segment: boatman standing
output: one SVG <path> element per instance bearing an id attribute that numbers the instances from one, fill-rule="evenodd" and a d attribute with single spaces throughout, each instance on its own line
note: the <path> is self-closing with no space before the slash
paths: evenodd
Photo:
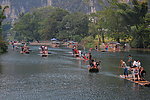
<path id="1" fill-rule="evenodd" d="M 126 79 L 128 76 L 128 69 L 126 64 L 122 59 L 121 61 L 121 67 L 124 68 L 124 75 Z"/>
<path id="2" fill-rule="evenodd" d="M 132 62 L 133 60 L 131 55 L 129 55 L 128 58 L 128 64 L 131 68 L 132 66 Z"/>

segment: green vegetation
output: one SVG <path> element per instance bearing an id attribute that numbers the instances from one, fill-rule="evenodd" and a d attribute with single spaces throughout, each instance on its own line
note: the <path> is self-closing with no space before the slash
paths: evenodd
<path id="1" fill-rule="evenodd" d="M 8 48 L 6 42 L 4 41 L 0 41 L 0 53 L 2 53 L 6 52 Z"/>
<path id="2" fill-rule="evenodd" d="M 58 33 L 58 27 L 57 27 L 60 23 L 64 15 L 68 14 L 68 12 L 62 9 L 50 7 L 45 7 L 47 8 L 42 8 L 36 9 L 33 11 L 29 13 L 27 13 L 23 16 L 21 17 L 19 21 L 15 24 L 14 29 L 16 31 L 15 35 L 15 39 L 20 40 L 25 40 L 29 41 L 36 40 L 47 40 L 55 36 L 55 33 Z"/>
<path id="3" fill-rule="evenodd" d="M 83 38 L 87 36 L 88 36 L 88 27 L 89 21 L 87 15 L 80 13 L 73 13 L 71 14 L 70 14 L 64 17 L 60 25 L 58 37 L 60 37 L 60 39 L 67 39 L 72 40 L 79 41 Z"/>
<path id="4" fill-rule="evenodd" d="M 103 10 L 104 11 L 100 11 L 95 14 L 92 14 L 93 19 L 96 20 L 94 23 L 95 26 L 92 26 L 94 30 L 99 30 L 99 34 L 96 32 L 95 31 L 96 35 L 99 35 L 102 41 L 102 42 L 106 42 L 103 40 L 107 40 L 104 38 L 112 38 L 114 42 L 115 41 L 122 42 L 130 42 L 132 47 L 141 48 L 147 48 L 150 43 L 149 41 L 150 37 L 149 38 L 150 26 L 150 22 L 148 10 L 148 3 L 146 2 L 141 2 L 137 0 L 133 0 L 132 2 L 128 3 L 121 3 L 117 1 L 119 0 L 107 0 L 109 4 L 108 5 L 110 6 L 105 6 Z M 100 0 L 101 2 L 102 4 L 102 1 Z M 94 29 L 95 28 L 97 29 Z"/>
<path id="5" fill-rule="evenodd" d="M 7 46 L 5 42 L 3 41 L 2 32 L 2 23 L 5 18 L 6 18 L 4 14 L 6 8 L 7 10 L 8 6 L 2 7 L 0 4 L 0 52 L 6 52 L 7 50 Z"/>
<path id="6" fill-rule="evenodd" d="M 33 11 L 24 15 L 24 16 L 20 18 L 19 22 L 16 23 L 14 27 L 15 32 L 15 38 L 18 40 L 25 40 L 29 41 L 38 40 L 49 40 L 54 37 L 61 39 L 65 39 L 76 40 L 80 41 L 82 38 L 83 37 L 87 35 L 88 27 L 88 18 L 85 14 L 79 13 L 70 13 L 64 10 L 59 8 L 49 7 L 43 7 L 45 8 L 40 8 Z"/>
<path id="7" fill-rule="evenodd" d="M 103 0 L 98 0 L 101 2 L 99 3 L 103 5 L 103 10 L 92 14 L 88 15 L 81 13 L 71 13 L 65 10 L 59 8 L 51 7 L 47 7 L 36 9 L 31 12 L 24 14 L 15 25 L 13 29 L 15 35 L 15 39 L 20 40 L 32 41 L 35 40 L 48 40 L 54 37 L 55 37 L 62 40 L 63 39 L 78 41 L 85 45 L 87 44 L 87 47 L 93 46 L 102 43 L 107 42 L 108 40 L 120 42 L 126 42 L 130 43 L 132 47 L 141 48 L 149 48 L 150 46 L 150 13 L 148 13 L 148 3 L 145 1 L 141 2 L 137 0 L 133 0 L 128 3 L 122 3 L 117 1 L 119 0 L 106 0 L 104 3 Z M 88 0 L 84 0 L 87 2 L 88 4 Z"/>

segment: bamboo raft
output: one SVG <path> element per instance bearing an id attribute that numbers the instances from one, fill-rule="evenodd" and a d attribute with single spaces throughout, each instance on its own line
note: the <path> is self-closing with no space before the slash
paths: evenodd
<path id="1" fill-rule="evenodd" d="M 146 86 L 150 87 L 150 82 L 145 80 L 139 80 L 141 81 L 137 80 L 133 81 L 135 80 L 133 79 L 131 74 L 129 74 L 128 77 L 124 78 L 126 77 L 124 75 L 120 75 L 120 78 L 125 79 L 129 81 L 137 84 L 142 86 Z"/>
<path id="2" fill-rule="evenodd" d="M 99 72 L 99 68 L 93 68 L 95 67 L 87 69 L 90 71 L 88 72 L 94 73 L 98 73 Z"/>
<path id="3" fill-rule="evenodd" d="M 40 56 L 44 57 L 48 57 L 48 55 L 47 54 L 43 54 Z"/>

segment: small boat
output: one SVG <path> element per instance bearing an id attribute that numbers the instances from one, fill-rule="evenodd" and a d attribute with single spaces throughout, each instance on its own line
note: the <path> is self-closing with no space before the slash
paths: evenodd
<path id="1" fill-rule="evenodd" d="M 31 52 L 27 51 L 26 50 L 25 54 L 29 54 Z"/>
<path id="2" fill-rule="evenodd" d="M 79 54 L 75 54 L 75 57 L 79 57 Z"/>
<path id="3" fill-rule="evenodd" d="M 42 57 L 47 57 L 53 53 L 50 52 L 48 53 L 44 54 L 46 53 L 40 53 L 37 55 L 40 55 Z"/>
<path id="4" fill-rule="evenodd" d="M 48 57 L 48 55 L 47 54 L 43 54 L 40 56 L 44 57 Z"/>
<path id="5" fill-rule="evenodd" d="M 89 59 L 85 59 L 82 57 L 76 57 L 76 59 L 86 61 L 90 60 Z"/>
<path id="6" fill-rule="evenodd" d="M 52 54 L 51 52 L 48 52 L 48 54 L 46 52 L 47 56 L 49 54 Z M 40 54 L 44 54 L 43 51 L 40 51 Z"/>
<path id="7" fill-rule="evenodd" d="M 94 73 L 98 73 L 99 72 L 99 68 L 97 67 L 90 67 L 92 68 L 88 68 L 89 72 Z"/>
<path id="8" fill-rule="evenodd" d="M 51 46 L 54 48 L 59 47 L 60 47 L 60 43 L 58 42 L 54 43 L 53 42 Z"/>
<path id="9" fill-rule="evenodd" d="M 48 54 L 53 54 L 50 52 L 48 52 Z"/>
<path id="10" fill-rule="evenodd" d="M 100 52 L 108 52 L 104 50 L 103 50 Z"/>
<path id="11" fill-rule="evenodd" d="M 20 51 L 21 54 L 29 54 L 31 52 L 27 51 Z"/>

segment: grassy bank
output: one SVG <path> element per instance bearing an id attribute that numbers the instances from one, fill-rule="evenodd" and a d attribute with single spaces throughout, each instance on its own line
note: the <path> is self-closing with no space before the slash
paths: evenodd
<path id="1" fill-rule="evenodd" d="M 6 42 L 2 41 L 0 41 L 0 53 L 8 52 L 7 51 L 8 47 Z"/>

